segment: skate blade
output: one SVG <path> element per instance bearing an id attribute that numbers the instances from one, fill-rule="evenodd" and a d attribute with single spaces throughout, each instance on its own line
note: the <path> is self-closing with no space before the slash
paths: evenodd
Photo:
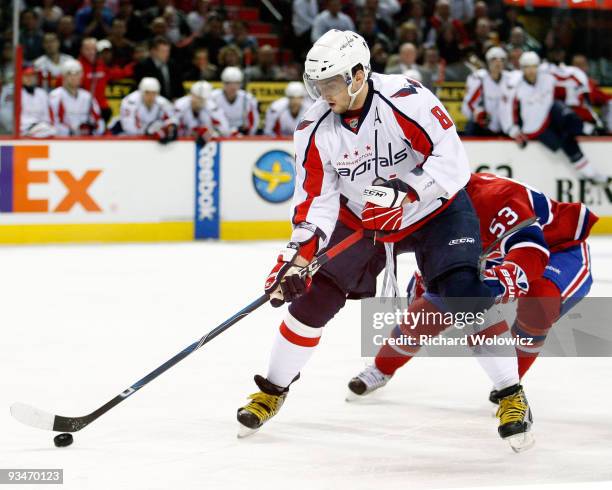
<path id="1" fill-rule="evenodd" d="M 257 432 L 258 432 L 260 428 L 253 429 L 245 426 L 239 423 L 239 426 L 237 436 L 238 439 L 243 439 L 253 435 Z"/>
<path id="2" fill-rule="evenodd" d="M 512 450 L 516 453 L 520 453 L 525 451 L 529 449 L 534 446 L 535 442 L 534 435 L 530 432 L 525 432 L 525 433 L 513 435 L 504 439 L 509 443 Z"/>
<path id="3" fill-rule="evenodd" d="M 359 401 L 360 400 L 364 398 L 365 398 L 367 393 L 362 394 L 364 395 L 359 395 L 349 390 L 346 395 L 345 397 L 345 401 L 350 403 L 351 402 Z"/>

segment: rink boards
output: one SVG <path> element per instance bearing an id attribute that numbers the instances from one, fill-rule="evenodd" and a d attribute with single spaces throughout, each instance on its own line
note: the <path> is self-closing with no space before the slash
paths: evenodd
<path id="1" fill-rule="evenodd" d="M 294 184 L 293 145 L 291 141 L 263 138 L 242 138 L 217 140 L 202 148 L 187 140 L 163 146 L 153 141 L 96 139 L 90 140 L 0 140 L 0 243 L 114 242 L 127 241 L 182 241 L 208 238 L 229 240 L 286 238 L 289 234 L 290 204 Z M 612 194 L 576 177 L 561 154 L 553 154 L 537 143 L 531 143 L 522 151 L 511 140 L 465 139 L 465 144 L 474 171 L 489 171 L 526 182 L 560 201 L 582 201 L 601 217 L 594 233 L 612 233 Z M 609 161 L 612 138 L 594 138 L 581 141 L 584 152 L 601 172 L 612 176 Z"/>

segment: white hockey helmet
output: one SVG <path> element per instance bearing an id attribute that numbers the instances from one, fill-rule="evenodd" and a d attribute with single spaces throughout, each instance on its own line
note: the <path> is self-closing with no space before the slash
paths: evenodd
<path id="1" fill-rule="evenodd" d="M 228 66 L 222 71 L 221 78 L 222 82 L 227 83 L 242 83 L 243 79 L 243 74 L 240 68 L 233 66 Z"/>
<path id="2" fill-rule="evenodd" d="M 497 46 L 494 46 L 489 49 L 486 53 L 485 57 L 487 62 L 489 62 L 494 59 L 498 59 L 505 60 L 507 59 L 507 55 L 506 51 L 502 48 Z"/>
<path id="3" fill-rule="evenodd" d="M 138 86 L 139 92 L 154 92 L 159 93 L 161 88 L 160 83 L 156 78 L 150 77 L 143 77 Z"/>
<path id="4" fill-rule="evenodd" d="M 541 61 L 537 53 L 532 51 L 529 51 L 522 54 L 519 59 L 519 64 L 521 68 L 529 66 L 539 66 Z"/>
<path id="5" fill-rule="evenodd" d="M 285 90 L 285 96 L 290 98 L 297 97 L 305 97 L 306 93 L 303 83 L 295 81 L 288 83 Z"/>
<path id="6" fill-rule="evenodd" d="M 348 93 L 351 98 L 351 106 L 358 93 L 364 88 L 365 82 L 356 93 L 351 93 L 351 85 L 353 81 L 352 69 L 361 63 L 367 80 L 371 72 L 370 59 L 370 51 L 363 37 L 353 31 L 342 31 L 334 29 L 327 32 L 316 41 L 306 56 L 305 69 L 303 77 L 306 89 L 313 99 L 318 99 L 321 94 L 316 82 L 340 75 L 346 84 Z"/>
<path id="7" fill-rule="evenodd" d="M 191 86 L 190 93 L 195 96 L 205 99 L 209 99 L 213 89 L 211 84 L 206 81 L 198 81 Z"/>
<path id="8" fill-rule="evenodd" d="M 79 61 L 72 59 L 73 60 L 68 60 L 63 63 L 61 67 L 62 73 L 64 75 L 66 75 L 74 73 L 78 73 L 83 71 L 81 63 Z"/>

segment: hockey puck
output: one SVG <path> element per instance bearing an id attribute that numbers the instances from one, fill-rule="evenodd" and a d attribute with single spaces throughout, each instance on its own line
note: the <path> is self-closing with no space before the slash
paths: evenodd
<path id="1" fill-rule="evenodd" d="M 73 442 L 73 436 L 69 433 L 63 433 L 54 437 L 54 443 L 56 447 L 65 447 L 70 446 Z"/>

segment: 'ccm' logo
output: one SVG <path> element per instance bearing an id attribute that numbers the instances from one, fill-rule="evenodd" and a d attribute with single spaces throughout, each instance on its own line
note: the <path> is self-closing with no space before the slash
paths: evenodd
<path id="1" fill-rule="evenodd" d="M 470 237 L 461 237 L 463 238 L 454 239 L 450 241 L 449 242 L 450 247 L 451 246 L 459 244 L 464 244 L 466 243 L 473 244 L 475 243 L 475 239 Z"/>
<path id="2" fill-rule="evenodd" d="M 69 170 L 31 170 L 28 164 L 30 159 L 46 159 L 49 155 L 49 147 L 45 145 L 22 146 L 0 146 L 0 212 L 8 213 L 51 212 L 58 213 L 70 211 L 76 204 L 80 204 L 86 212 L 101 212 L 101 208 L 93 199 L 88 192 L 90 186 L 102 172 L 101 170 L 88 170 L 78 179 Z M 28 192 L 30 184 L 48 184 L 50 172 L 56 176 L 66 189 L 66 193 L 54 209 L 49 210 L 49 199 L 31 199 Z"/>

